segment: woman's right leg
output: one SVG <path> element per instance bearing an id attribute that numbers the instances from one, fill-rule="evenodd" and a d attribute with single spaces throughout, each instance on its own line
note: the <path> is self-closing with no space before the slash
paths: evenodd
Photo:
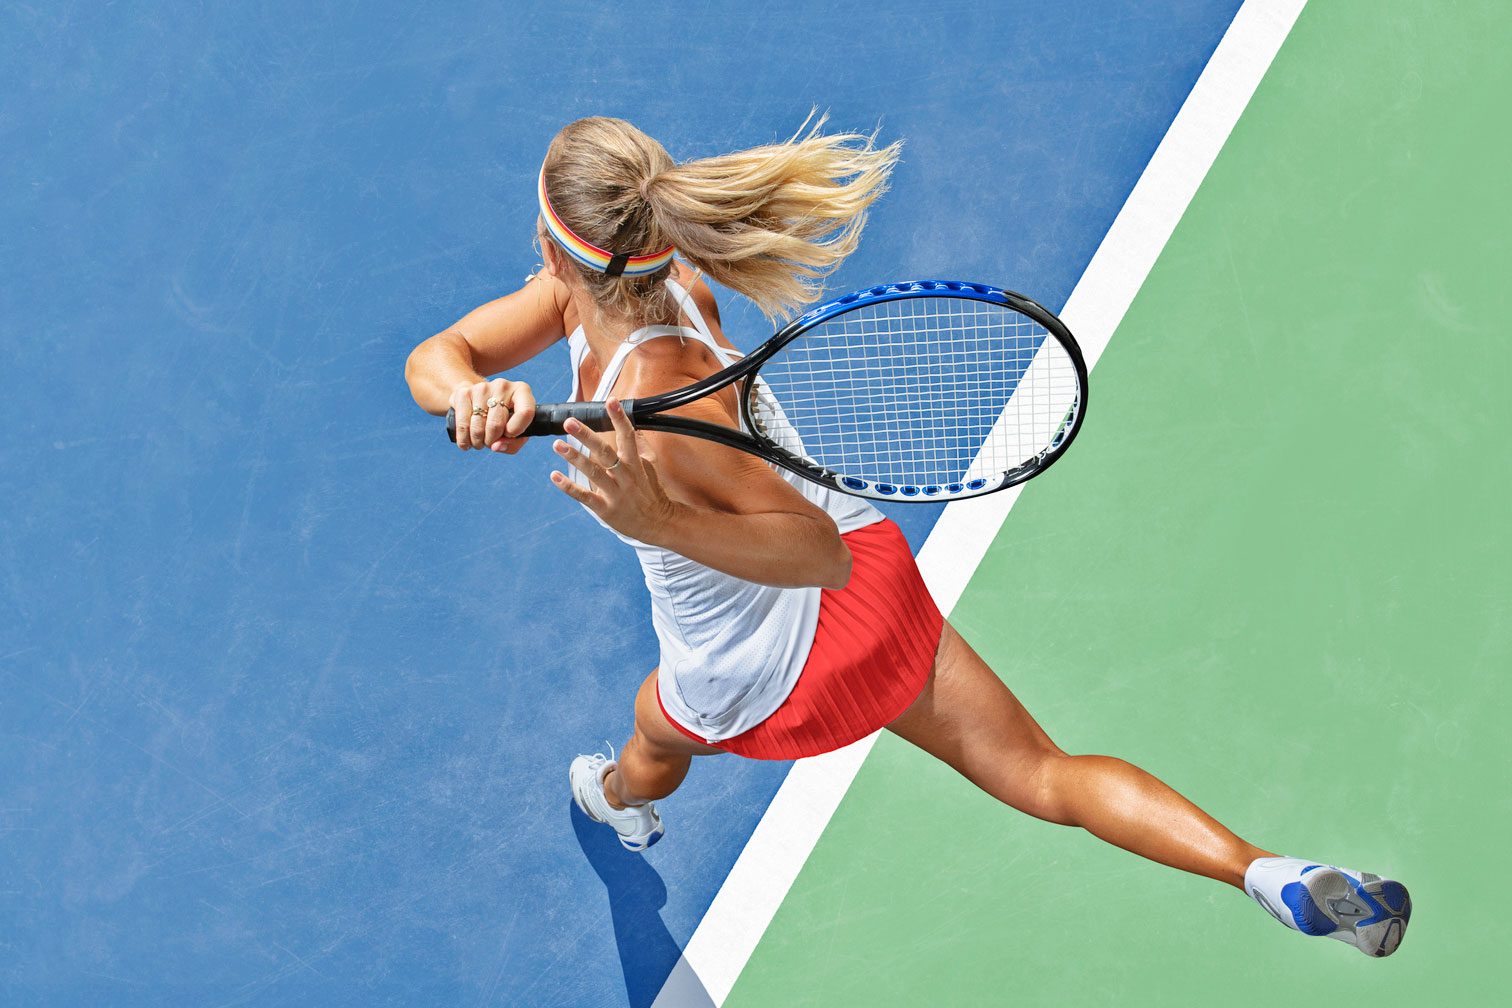
<path id="1" fill-rule="evenodd" d="M 1242 840 L 1187 799 L 1150 774 L 1122 760 L 1102 755 L 1067 755 L 1055 745 L 1008 688 L 947 622 L 930 679 L 918 699 L 888 729 L 957 769 L 979 787 L 1010 806 L 1047 821 L 1081 827 L 1108 842 L 1160 863 L 1244 888 L 1245 870 L 1255 859 L 1274 856 Z"/>
<path id="2" fill-rule="evenodd" d="M 658 671 L 653 671 L 639 688 L 635 702 L 635 730 L 619 754 L 616 766 L 604 777 L 604 793 L 611 806 L 617 808 L 644 804 L 670 795 L 687 776 L 693 755 L 717 755 L 723 750 L 693 741 L 667 722 L 656 696 Z"/>

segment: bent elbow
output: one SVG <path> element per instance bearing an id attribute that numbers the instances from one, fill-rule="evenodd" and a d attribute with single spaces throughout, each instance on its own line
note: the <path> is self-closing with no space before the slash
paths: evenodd
<path id="1" fill-rule="evenodd" d="M 433 364 L 433 352 L 435 348 L 436 337 L 432 336 L 422 341 L 413 348 L 406 358 L 404 368 L 404 375 L 407 382 L 412 385 L 422 380 Z"/>
<path id="2" fill-rule="evenodd" d="M 419 369 L 418 359 L 422 344 L 411 351 L 406 359 L 404 367 L 404 379 L 413 396 Z"/>
<path id="3" fill-rule="evenodd" d="M 432 402 L 432 387 L 435 383 L 427 380 L 429 369 L 429 356 L 427 349 L 431 340 L 427 340 L 414 348 L 406 359 L 404 367 L 404 380 L 415 403 L 428 412 L 437 414 L 436 403 Z M 442 406 L 441 413 L 446 408 Z"/>
<path id="4" fill-rule="evenodd" d="M 841 590 L 849 583 L 853 566 L 853 558 L 849 547 L 841 540 L 837 538 L 838 555 L 830 565 L 829 576 L 821 583 L 821 587 L 830 590 Z"/>

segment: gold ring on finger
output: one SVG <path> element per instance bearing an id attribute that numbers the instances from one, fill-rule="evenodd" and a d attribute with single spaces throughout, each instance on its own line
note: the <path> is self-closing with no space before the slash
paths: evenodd
<path id="1" fill-rule="evenodd" d="M 498 397 L 490 397 L 487 401 L 487 407 L 490 411 L 492 408 L 499 407 L 510 408 L 506 400 Z"/>
<path id="2" fill-rule="evenodd" d="M 482 406 L 474 406 L 470 414 L 474 417 L 482 416 L 486 414 L 488 410 Z"/>
<path id="3" fill-rule="evenodd" d="M 611 472 L 620 466 L 622 459 L 618 458 L 617 457 L 613 465 L 605 467 L 604 472 Z"/>

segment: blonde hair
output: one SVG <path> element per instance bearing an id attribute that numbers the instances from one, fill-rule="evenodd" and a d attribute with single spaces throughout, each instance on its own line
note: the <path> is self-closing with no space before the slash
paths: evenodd
<path id="1" fill-rule="evenodd" d="M 720 283 L 750 298 L 770 318 L 811 301 L 822 289 L 822 282 L 857 246 L 869 206 L 884 192 L 901 144 L 877 148 L 873 137 L 852 133 L 820 135 L 825 118 L 810 116 L 792 140 L 676 165 L 661 144 L 624 120 L 601 117 L 583 118 L 564 127 L 550 143 L 543 167 L 544 183 L 554 212 L 577 236 L 612 253 L 645 254 L 673 244 L 685 260 Z M 664 283 L 672 266 L 643 277 L 610 277 L 563 256 L 584 282 L 601 313 L 642 324 L 672 315 Z M 541 241 L 553 240 L 541 229 Z"/>

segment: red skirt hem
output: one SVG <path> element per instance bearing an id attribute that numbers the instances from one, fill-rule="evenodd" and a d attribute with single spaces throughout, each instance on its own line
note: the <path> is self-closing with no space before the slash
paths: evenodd
<path id="1" fill-rule="evenodd" d="M 667 722 L 689 739 L 752 759 L 790 760 L 827 753 L 855 742 L 890 724 L 914 702 L 929 678 L 943 627 L 943 618 L 927 589 L 906 540 L 895 523 L 886 519 L 843 535 L 853 557 L 852 575 L 844 589 L 822 591 L 818 624 L 810 653 L 793 691 L 772 715 L 741 734 L 712 743 L 679 724 L 657 700 Z"/>

